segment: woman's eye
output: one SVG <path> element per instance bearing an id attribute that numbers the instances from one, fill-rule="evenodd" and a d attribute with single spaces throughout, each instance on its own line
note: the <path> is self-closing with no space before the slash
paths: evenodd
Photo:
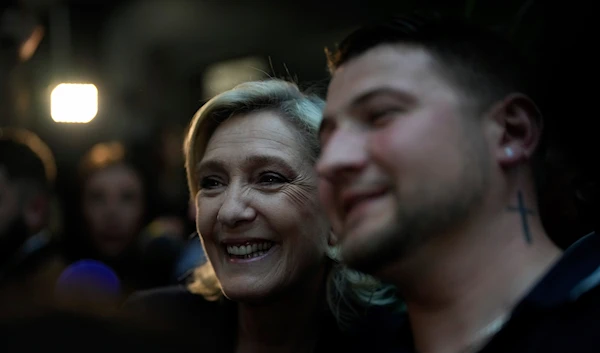
<path id="1" fill-rule="evenodd" d="M 280 175 L 276 173 L 271 172 L 267 172 L 260 175 L 259 180 L 258 179 L 259 184 L 264 184 L 268 185 L 275 184 L 281 184 L 287 182 L 287 179 Z"/>
<path id="2" fill-rule="evenodd" d="M 206 177 L 201 179 L 200 186 L 201 189 L 214 189 L 224 185 L 214 177 Z"/>

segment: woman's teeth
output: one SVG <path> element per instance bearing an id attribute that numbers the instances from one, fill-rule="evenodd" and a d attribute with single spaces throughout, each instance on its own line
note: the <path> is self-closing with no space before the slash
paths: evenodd
<path id="1" fill-rule="evenodd" d="M 263 242 L 261 243 L 256 243 L 238 246 L 230 246 L 232 245 L 226 247 L 228 254 L 237 257 L 246 259 L 256 257 L 263 255 L 273 246 L 273 242 Z"/>

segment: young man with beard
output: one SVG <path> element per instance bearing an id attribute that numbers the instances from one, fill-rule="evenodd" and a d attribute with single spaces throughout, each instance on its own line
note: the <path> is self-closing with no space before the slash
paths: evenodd
<path id="1" fill-rule="evenodd" d="M 320 135 L 322 151 L 316 168 L 321 177 L 320 194 L 338 235 L 342 258 L 347 264 L 396 285 L 407 306 L 407 329 L 397 334 L 405 352 L 434 353 L 501 352 L 599 352 L 600 312 L 600 239 L 591 233 L 563 253 L 551 240 L 542 225 L 537 205 L 540 163 L 543 159 L 543 118 L 534 100 L 536 90 L 530 69 L 511 46 L 487 31 L 455 21 L 400 18 L 362 28 L 347 37 L 330 57 L 332 76 Z"/>

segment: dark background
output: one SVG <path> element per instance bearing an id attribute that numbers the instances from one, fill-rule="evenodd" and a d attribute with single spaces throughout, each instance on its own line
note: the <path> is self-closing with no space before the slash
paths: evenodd
<path id="1" fill-rule="evenodd" d="M 77 162 L 84 152 L 97 142 L 116 139 L 124 141 L 134 150 L 149 179 L 170 160 L 182 157 L 160 158 L 166 153 L 176 156 L 178 151 L 165 152 L 164 131 L 171 131 L 180 138 L 192 115 L 208 97 L 218 92 L 218 85 L 207 83 L 213 65 L 237 59 L 254 58 L 252 63 L 242 64 L 243 69 L 254 68 L 232 76 L 236 82 L 268 76 L 294 76 L 306 86 L 315 84 L 326 88 L 327 77 L 324 47 L 331 47 L 353 28 L 378 17 L 418 8 L 432 8 L 443 12 L 464 15 L 509 34 L 536 63 L 545 98 L 540 104 L 544 109 L 554 143 L 563 147 L 566 154 L 560 158 L 591 170 L 595 170 L 594 129 L 597 74 L 596 33 L 592 1 L 557 2 L 521 0 L 487 1 L 358 1 L 275 1 L 269 0 L 241 1 L 148 0 L 144 1 L 84 0 L 30 0 L 3 2 L 3 8 L 17 7 L 30 17 L 13 25 L 4 25 L 5 29 L 25 32 L 36 23 L 44 27 L 44 36 L 34 55 L 11 73 L 5 96 L 16 104 L 2 106 L 2 124 L 28 128 L 39 134 L 53 149 L 58 163 L 57 191 L 63 200 L 65 214 L 73 213 Z M 99 114 L 89 124 L 58 124 L 50 118 L 49 94 L 52 88 L 61 82 L 91 82 L 99 88 Z M 183 212 L 184 206 L 163 205 L 155 199 L 152 212 Z M 3 51 L 7 48 L 8 40 L 3 40 Z M 179 172 L 183 177 L 183 168 L 180 163 Z"/>

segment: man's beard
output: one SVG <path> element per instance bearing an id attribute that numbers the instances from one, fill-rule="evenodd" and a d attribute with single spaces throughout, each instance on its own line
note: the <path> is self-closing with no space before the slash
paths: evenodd
<path id="1" fill-rule="evenodd" d="M 13 261 L 14 257 L 25 242 L 29 235 L 29 231 L 23 216 L 19 214 L 9 223 L 7 228 L 3 230 L 0 236 L 0 268 L 2 268 Z"/>
<path id="2" fill-rule="evenodd" d="M 438 236 L 450 233 L 465 224 L 483 201 L 485 190 L 489 187 L 490 175 L 487 169 L 488 159 L 484 149 L 473 149 L 470 158 L 465 160 L 462 172 L 452 181 L 439 186 L 425 185 L 419 190 L 414 190 L 411 194 L 396 198 L 396 211 L 394 217 L 367 237 L 346 249 L 342 248 L 343 261 L 347 262 L 349 266 L 366 273 L 378 276 L 392 264 L 401 263 L 425 245 Z"/>
<path id="3" fill-rule="evenodd" d="M 475 188 L 462 195 L 446 190 L 446 194 L 434 201 L 428 200 L 420 204 L 413 204 L 414 208 L 408 209 L 401 206 L 395 215 L 394 220 L 369 236 L 371 245 L 362 247 L 362 251 L 357 248 L 363 254 L 357 253 L 353 254 L 348 258 L 349 265 L 359 270 L 376 276 L 390 264 L 401 262 L 417 252 L 425 245 L 437 237 L 452 232 L 466 222 L 475 208 L 481 202 L 482 190 Z"/>

